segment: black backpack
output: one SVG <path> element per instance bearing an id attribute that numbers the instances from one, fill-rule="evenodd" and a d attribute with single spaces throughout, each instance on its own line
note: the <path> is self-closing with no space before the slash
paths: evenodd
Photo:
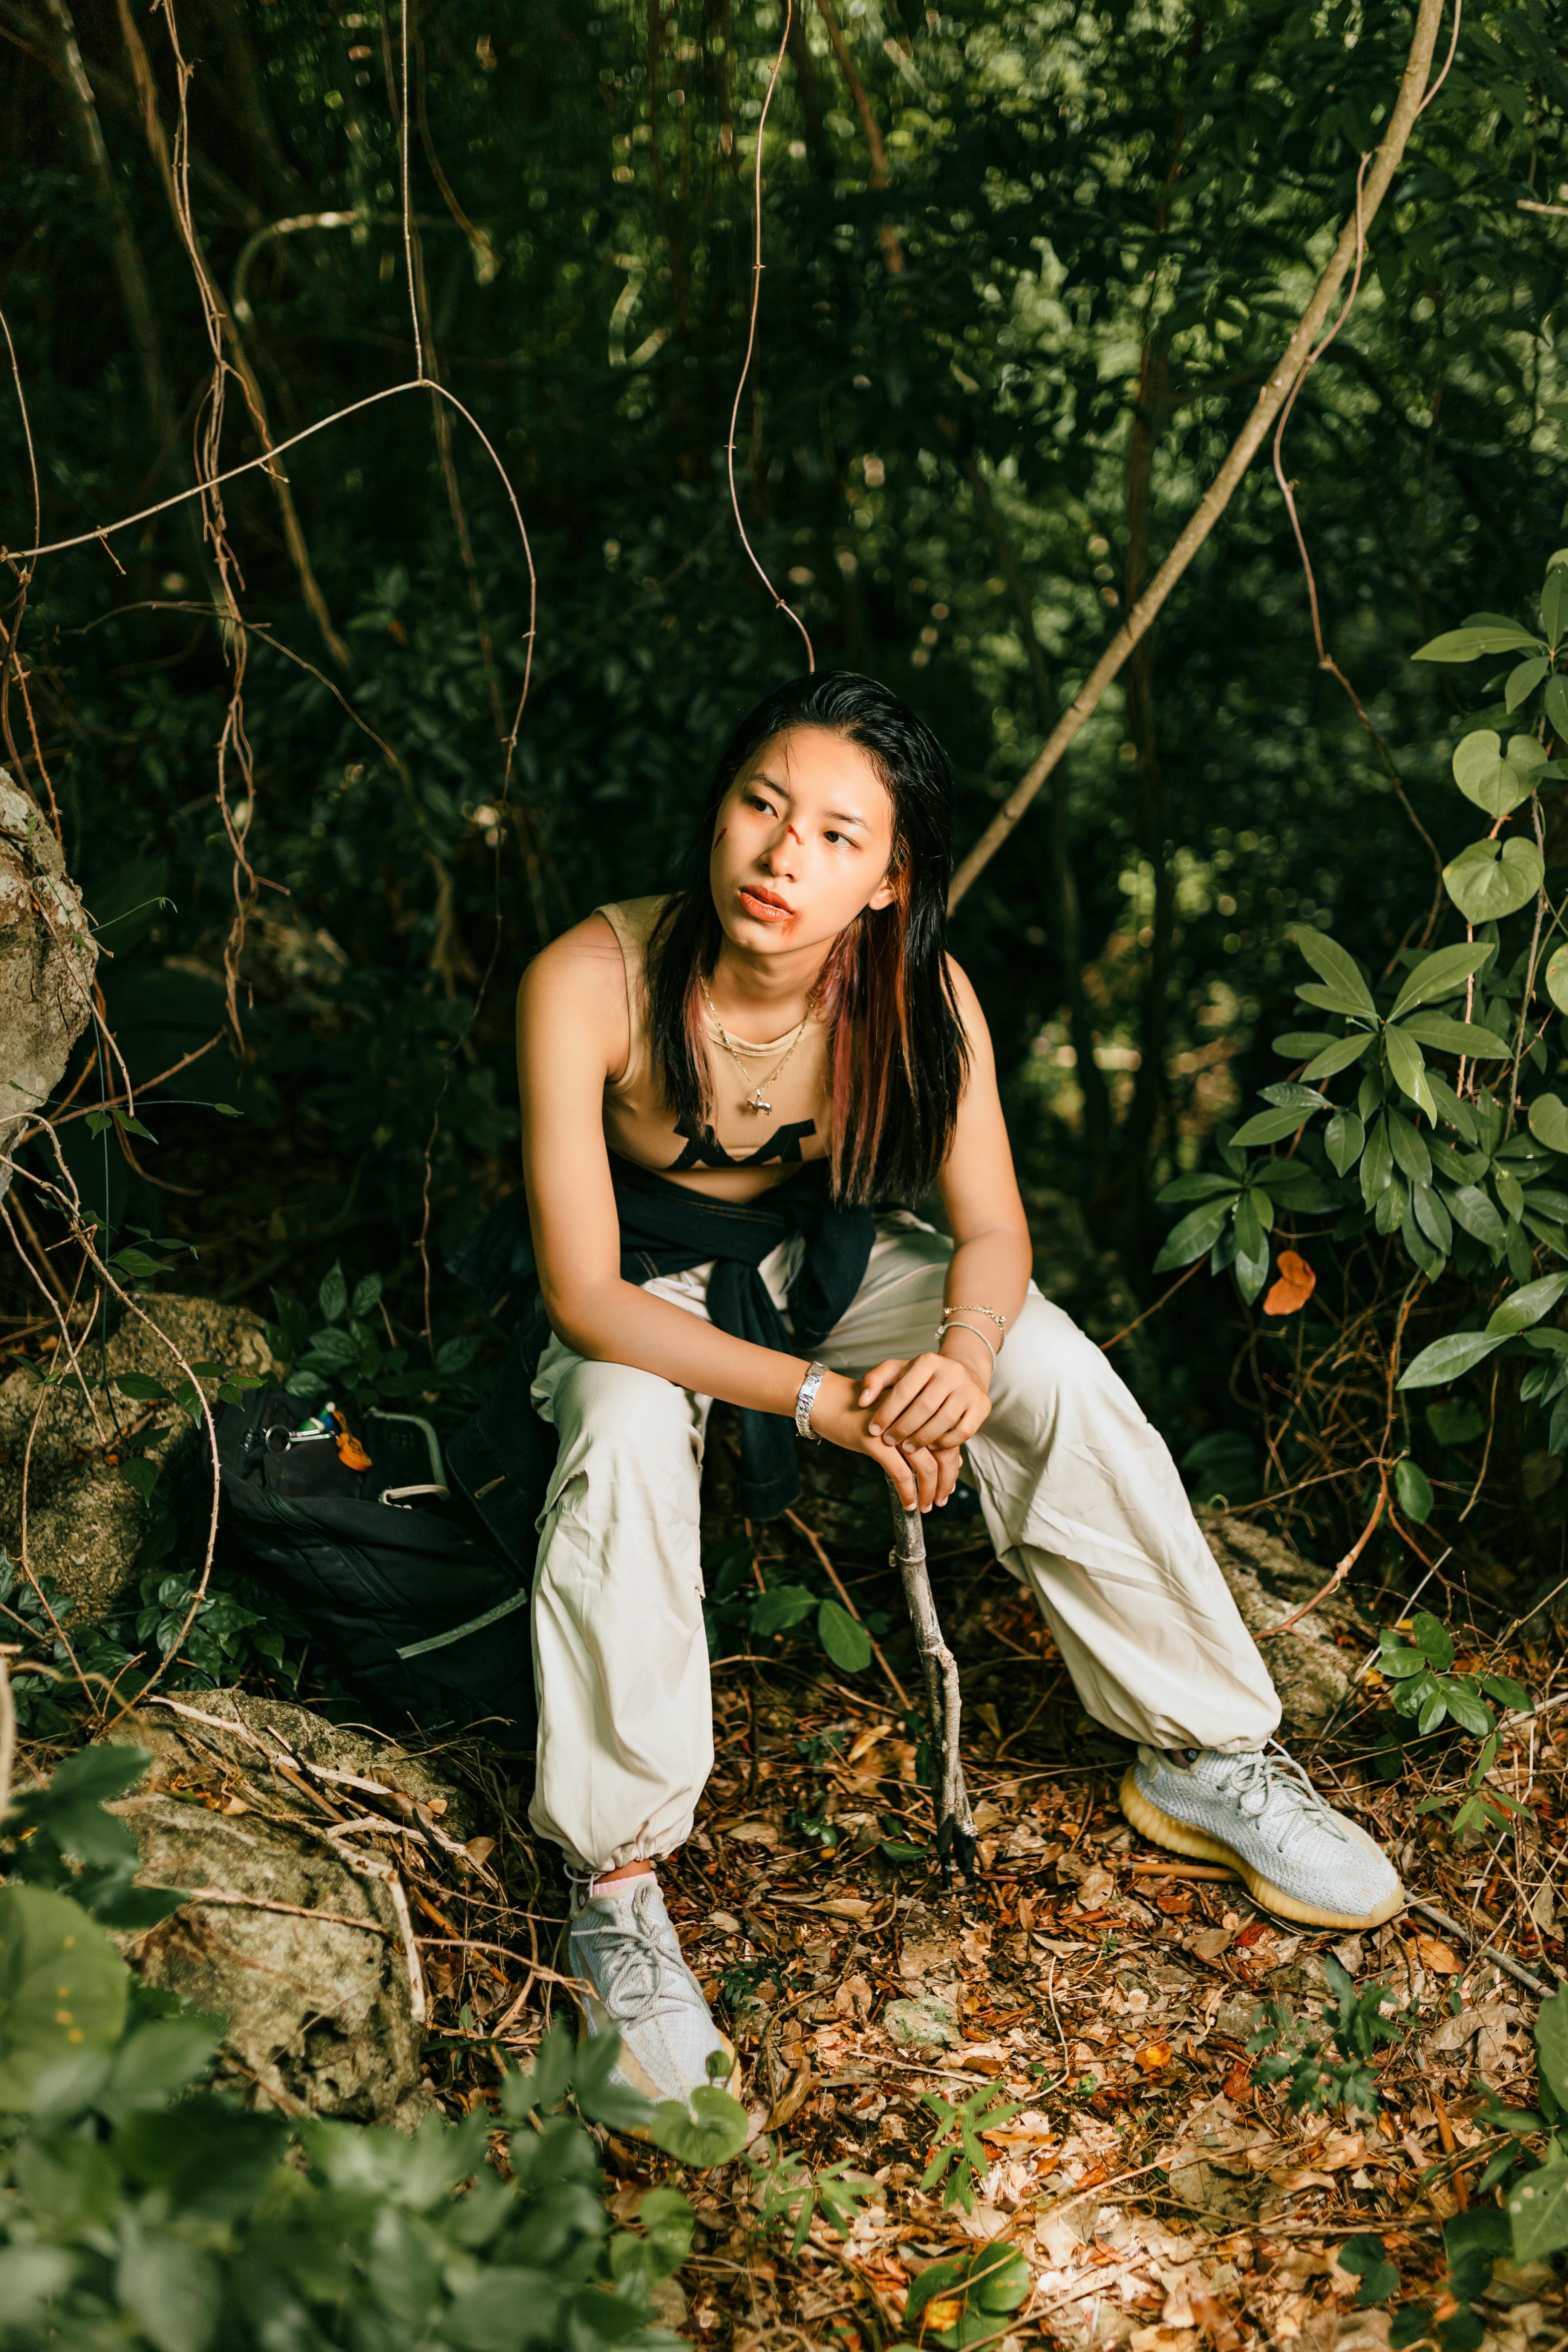
<path id="1" fill-rule="evenodd" d="M 465 1495 L 447 1476 L 435 1430 L 416 1414 L 311 1405 L 279 1388 L 267 1388 L 223 1409 L 217 1425 L 222 1517 L 247 1571 L 276 1588 L 302 1619 L 333 1670 L 381 1728 L 406 1732 L 410 1717 L 426 1731 L 481 1725 L 486 1737 L 509 1748 L 532 1748 L 536 1728 L 527 1580 L 498 1549 Z"/>

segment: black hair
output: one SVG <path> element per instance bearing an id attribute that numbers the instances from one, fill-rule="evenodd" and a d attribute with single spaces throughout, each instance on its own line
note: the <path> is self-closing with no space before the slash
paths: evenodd
<path id="1" fill-rule="evenodd" d="M 930 1189 L 951 1148 L 970 1059 L 944 950 L 947 890 L 952 868 L 952 772 L 935 735 L 890 688 L 869 677 L 841 669 L 799 677 L 765 696 L 736 727 L 712 771 L 688 847 L 684 887 L 672 898 L 657 923 L 647 952 L 648 1020 L 653 1068 L 682 1129 L 711 1120 L 711 1086 L 698 982 L 714 969 L 723 938 L 708 877 L 716 812 L 732 783 L 767 742 L 790 729 L 818 727 L 854 743 L 869 756 L 893 806 L 892 903 L 879 910 L 866 909 L 837 937 L 824 968 L 818 1003 L 830 1029 L 828 1063 L 832 1097 L 829 1157 L 835 1196 L 843 1202 L 910 1205 Z"/>

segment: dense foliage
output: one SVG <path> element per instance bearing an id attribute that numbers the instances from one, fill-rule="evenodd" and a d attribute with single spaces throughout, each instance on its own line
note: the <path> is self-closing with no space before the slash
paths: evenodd
<path id="1" fill-rule="evenodd" d="M 441 1250 L 511 1176 L 510 988 L 531 951 L 598 899 L 659 885 L 700 773 L 744 702 L 801 663 L 802 640 L 745 561 L 725 478 L 752 285 L 752 163 L 770 73 L 784 54 L 763 144 L 763 292 L 755 357 L 731 436 L 741 513 L 823 661 L 859 664 L 906 689 L 954 754 L 962 847 L 1018 776 L 1182 524 L 1283 347 L 1388 117 L 1412 19 L 1349 4 L 1192 11 L 1006 0 L 908 14 L 894 0 L 732 9 L 726 0 L 467 14 L 428 4 L 400 16 L 198 1 L 156 12 L 0 0 L 7 52 L 3 305 L 38 468 L 37 533 L 20 400 L 5 410 L 8 544 L 80 542 L 13 570 L 3 691 L 5 755 L 52 804 L 99 928 L 108 1019 L 145 1101 L 58 1130 L 90 1208 L 201 1251 L 186 1280 L 278 1306 L 297 1377 L 405 1382 L 455 1341 L 467 1303 L 440 1279 Z M 1038 803 L 958 909 L 954 943 L 983 992 L 1029 1187 L 1067 1189 L 1137 1286 L 1164 1237 L 1152 1199 L 1267 1083 L 1302 940 L 1332 940 L 1372 990 L 1393 1092 L 1268 1167 L 1293 1212 L 1356 1183 L 1377 1239 L 1475 1283 L 1496 1255 L 1464 1199 L 1493 1196 L 1519 1285 L 1552 1187 L 1508 1205 L 1529 1146 L 1479 1102 L 1429 1148 L 1398 1071 L 1455 996 L 1393 1010 L 1375 992 L 1430 937 L 1426 897 L 1462 868 L 1489 960 L 1464 985 L 1522 1017 L 1515 884 L 1552 882 L 1568 837 L 1542 799 L 1542 834 L 1481 855 L 1448 775 L 1457 731 L 1485 809 L 1527 779 L 1528 712 L 1470 709 L 1462 668 L 1410 656 L 1455 616 L 1551 648 L 1557 623 L 1529 596 L 1558 533 L 1563 395 L 1554 346 L 1565 69 L 1538 11 L 1500 0 L 1474 8 L 1376 223 L 1347 321 L 1300 389 L 1281 450 L 1312 574 L 1262 461 Z M 1272 1326 L 1253 1308 L 1269 1192 L 1227 1146 L 1239 1286 L 1218 1318 L 1189 1289 L 1120 1357 L 1204 1491 L 1254 1492 L 1331 1468 L 1299 1507 L 1320 1541 L 1353 1540 L 1371 1507 L 1344 1469 L 1370 1445 L 1384 1474 L 1516 1485 L 1542 1444 L 1505 1392 L 1480 1454 L 1429 1424 L 1378 1436 L 1373 1349 L 1310 1424 L 1275 1412 L 1268 1383 L 1310 1325 Z M 339 1256 L 388 1273 L 385 1299 L 318 1324 L 305 1305 Z M 288 441 L 283 459 L 227 482 L 218 507 L 166 503 L 205 467 Z M 1334 1226 L 1315 1262 L 1356 1294 L 1384 1260 Z"/>

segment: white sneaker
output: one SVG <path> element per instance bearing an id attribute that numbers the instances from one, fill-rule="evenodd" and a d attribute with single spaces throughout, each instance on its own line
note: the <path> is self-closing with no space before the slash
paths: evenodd
<path id="1" fill-rule="evenodd" d="M 1334 1928 L 1364 1929 L 1382 1924 L 1401 1911 L 1405 1897 L 1398 1875 L 1377 1844 L 1352 1822 L 1330 1808 L 1289 1757 L 1197 1751 L 1184 1767 L 1156 1750 L 1141 1746 L 1138 1762 L 1127 1770 L 1119 1791 L 1121 1809 L 1131 1825 L 1152 1843 L 1183 1854 L 1232 1865 L 1259 1906 L 1296 1921 Z"/>
<path id="2" fill-rule="evenodd" d="M 709 2082 L 708 2058 L 721 2051 L 729 2060 L 729 2089 L 739 2090 L 739 2067 L 732 2046 L 718 2030 L 698 1982 L 684 1960 L 656 1877 L 647 1873 L 591 1893 L 574 1887 L 569 1938 L 570 1966 L 585 1989 L 581 2000 L 590 2036 L 614 2030 L 622 2039 L 618 2061 L 611 2077 L 652 2101 L 682 2100 Z"/>

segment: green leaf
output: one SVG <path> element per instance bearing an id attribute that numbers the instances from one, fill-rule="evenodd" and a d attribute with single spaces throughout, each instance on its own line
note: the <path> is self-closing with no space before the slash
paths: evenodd
<path id="1" fill-rule="evenodd" d="M 1299 950 L 1340 1001 L 1328 1008 L 1375 1018 L 1375 1005 L 1366 983 L 1352 958 L 1335 941 L 1311 925 L 1298 924 L 1291 934 Z"/>
<path id="2" fill-rule="evenodd" d="M 1502 919 L 1525 904 L 1539 890 L 1543 870 L 1542 856 L 1533 842 L 1513 837 L 1506 841 L 1482 840 L 1469 844 L 1443 870 L 1444 886 L 1460 912 L 1472 925 Z"/>
<path id="3" fill-rule="evenodd" d="M 123 2028 L 128 2004 L 129 1973 L 106 1937 L 79 1905 L 41 1888 L 9 1883 L 0 1888 L 0 2110 L 26 2109 L 34 2083 L 47 2067 L 75 2053 L 112 2049 Z"/>
<path id="4" fill-rule="evenodd" d="M 1568 740 L 1568 683 L 1560 673 L 1549 681 L 1543 699 L 1543 708 L 1546 718 L 1555 735 L 1563 740 Z"/>
<path id="5" fill-rule="evenodd" d="M 869 1664 L 873 1654 L 870 1638 L 864 1626 L 835 1600 L 823 1600 L 817 1613 L 817 1632 L 824 1649 L 836 1664 L 847 1672 L 858 1673 Z"/>
<path id="6" fill-rule="evenodd" d="M 147 1375 L 132 1372 L 115 1376 L 113 1384 L 119 1391 L 134 1402 L 172 1402 L 171 1392 L 162 1381 Z"/>
<path id="7" fill-rule="evenodd" d="M 1468 663 L 1486 655 L 1512 651 L 1540 651 L 1540 640 L 1515 625 L 1460 628 L 1439 635 L 1410 656 L 1414 660 L 1458 664 Z"/>
<path id="8" fill-rule="evenodd" d="M 1311 1055 L 1336 1042 L 1329 1032 L 1287 1032 L 1273 1041 L 1273 1050 L 1294 1060 Z"/>
<path id="9" fill-rule="evenodd" d="M 1436 1249 L 1446 1258 L 1452 1253 L 1452 1226 L 1448 1213 L 1436 1192 L 1429 1186 L 1415 1185 L 1412 1192 L 1412 1207 L 1420 1228 Z"/>
<path id="10" fill-rule="evenodd" d="M 1550 662 L 1545 655 L 1534 655 L 1517 665 L 1506 681 L 1504 698 L 1505 707 L 1510 714 L 1521 706 L 1550 670 Z"/>
<path id="11" fill-rule="evenodd" d="M 1462 1022 L 1438 1014 L 1417 1013 L 1402 1024 L 1400 1032 L 1438 1050 L 1458 1053 L 1474 1059 L 1505 1057 L 1510 1050 L 1506 1041 L 1499 1037 L 1495 1032 L 1478 1024 Z"/>
<path id="12" fill-rule="evenodd" d="M 159 1472 L 155 1465 L 141 1457 L 132 1457 L 120 1465 L 119 1475 L 121 1480 L 132 1488 L 144 1502 L 149 1499 L 157 1483 Z"/>
<path id="13" fill-rule="evenodd" d="M 1402 1376 L 1397 1385 L 1401 1391 L 1446 1383 L 1462 1376 L 1504 1343 L 1508 1335 L 1468 1332 L 1446 1335 L 1424 1348 Z"/>
<path id="14" fill-rule="evenodd" d="M 1379 1195 L 1388 1189 L 1392 1180 L 1394 1164 L 1392 1148 L 1389 1139 L 1386 1115 L 1381 1113 L 1370 1125 L 1360 1170 L 1360 1179 L 1363 1200 L 1368 1207 L 1373 1207 Z"/>
<path id="15" fill-rule="evenodd" d="M 746 2109 L 725 2091 L 711 2084 L 700 2086 L 690 2094 L 689 2106 L 676 2099 L 657 2105 L 648 2129 L 655 2145 L 682 2163 L 699 2169 L 728 2162 L 744 2147 L 750 2127 Z"/>
<path id="16" fill-rule="evenodd" d="M 116 2282 L 120 2299 L 158 2352 L 205 2352 L 216 2327 L 223 2298 L 222 2274 L 212 2252 L 171 2231 L 143 2231 L 132 2221 L 125 2233 Z"/>
<path id="17" fill-rule="evenodd" d="M 1234 1193 L 1194 1209 L 1172 1230 L 1152 1269 L 1156 1273 L 1184 1265 L 1206 1254 L 1222 1232 L 1230 1216 Z"/>
<path id="18" fill-rule="evenodd" d="M 1505 1230 L 1491 1200 L 1474 1184 L 1458 1186 L 1446 1194 L 1446 1204 L 1454 1219 L 1464 1230 L 1493 1250 L 1501 1252 L 1506 1240 Z"/>
<path id="19" fill-rule="evenodd" d="M 319 1309 L 327 1324 L 337 1324 L 346 1312 L 348 1305 L 348 1286 L 340 1261 L 335 1263 L 320 1286 L 318 1295 Z"/>
<path id="20" fill-rule="evenodd" d="M 1531 735 L 1518 734 L 1510 737 L 1505 752 L 1497 733 L 1482 728 L 1464 737 L 1455 748 L 1452 758 L 1454 777 L 1464 795 L 1494 819 L 1506 816 L 1536 789 L 1547 755 Z"/>
<path id="21" fill-rule="evenodd" d="M 1425 1087 L 1425 1062 L 1419 1047 L 1404 1028 L 1390 1026 L 1385 1029 L 1384 1040 L 1390 1070 L 1400 1090 L 1412 1099 L 1436 1121 L 1436 1107 Z"/>
<path id="22" fill-rule="evenodd" d="M 817 1607 L 817 1595 L 807 1587 L 787 1584 L 772 1587 L 759 1597 L 752 1612 L 752 1631 L 757 1637 L 767 1637 L 798 1624 Z"/>
<path id="23" fill-rule="evenodd" d="M 1568 598 L 1564 592 L 1567 587 L 1561 566 L 1549 567 L 1541 599 L 1541 614 L 1543 630 L 1549 643 L 1554 649 L 1561 638 L 1564 625 L 1568 620 Z"/>
<path id="24" fill-rule="evenodd" d="M 1173 1205 L 1184 1202 L 1215 1198 L 1223 1193 L 1228 1198 L 1238 1189 L 1236 1180 L 1229 1176 L 1222 1176 L 1211 1172 L 1186 1175 L 1174 1180 L 1162 1188 L 1154 1197 L 1159 1205 Z"/>
<path id="25" fill-rule="evenodd" d="M 239 1118 L 243 1114 L 237 1108 L 226 1102 L 215 1102 L 211 1107 L 219 1114 L 231 1118 Z"/>
<path id="26" fill-rule="evenodd" d="M 383 1292 L 383 1277 L 378 1274 L 372 1273 L 361 1278 L 353 1289 L 350 1311 L 354 1318 L 361 1318 L 368 1315 L 379 1301 Z"/>
<path id="27" fill-rule="evenodd" d="M 1426 1143 L 1408 1117 L 1391 1107 L 1385 1114 L 1390 1145 L 1395 1163 L 1414 1185 L 1426 1186 L 1431 1182 L 1431 1164 Z"/>
<path id="28" fill-rule="evenodd" d="M 1492 957 L 1493 950 L 1484 941 L 1460 942 L 1427 955 L 1410 971 L 1387 1018 L 1396 1021 L 1405 1013 L 1456 992 Z"/>
<path id="29" fill-rule="evenodd" d="M 1337 1174 L 1342 1177 L 1353 1167 L 1364 1146 L 1365 1131 L 1361 1118 L 1349 1110 L 1338 1110 L 1330 1119 L 1323 1133 L 1326 1153 Z"/>
<path id="30" fill-rule="evenodd" d="M 1528 1119 L 1531 1134 L 1544 1146 L 1556 1152 L 1568 1153 L 1568 1109 L 1558 1096 L 1549 1092 L 1536 1097 L 1529 1106 Z"/>
<path id="31" fill-rule="evenodd" d="M 1375 1034 L 1370 1031 L 1341 1039 L 1315 1057 L 1301 1072 L 1303 1081 L 1317 1079 L 1335 1075 L 1361 1058 L 1375 1042 Z"/>
<path id="32" fill-rule="evenodd" d="M 1455 1651 L 1453 1641 L 1439 1619 L 1429 1611 L 1417 1611 L 1412 1619 L 1412 1633 L 1415 1643 L 1435 1672 L 1446 1673 L 1453 1664 Z"/>
<path id="33" fill-rule="evenodd" d="M 1568 943 L 1555 949 L 1544 967 L 1544 982 L 1548 995 L 1560 1012 L 1568 1013 Z"/>
<path id="34" fill-rule="evenodd" d="M 1524 1286 L 1505 1298 L 1489 1318 L 1486 1333 L 1509 1336 L 1523 1330 L 1537 1322 L 1559 1302 L 1568 1289 L 1568 1272 L 1544 1276 Z"/>
<path id="35" fill-rule="evenodd" d="M 1315 1088 L 1297 1081 L 1272 1083 L 1260 1089 L 1260 1097 L 1275 1108 L 1302 1112 L 1332 1107 L 1329 1098 Z"/>
<path id="36" fill-rule="evenodd" d="M 1562 2106 L 1568 2107 L 1568 1986 L 1561 1983 L 1537 2011 L 1535 2035 L 1540 2072 Z"/>
<path id="37" fill-rule="evenodd" d="M 1568 2164 L 1559 2161 L 1526 2174 L 1508 2194 L 1507 2210 L 1512 2227 L 1513 2261 L 1520 2265 L 1546 2260 L 1568 2245 Z"/>
<path id="38" fill-rule="evenodd" d="M 1395 1490 L 1400 1507 L 1407 1518 L 1417 1524 L 1426 1524 L 1434 1507 L 1435 1497 L 1431 1484 L 1417 1464 L 1407 1456 L 1401 1459 L 1395 1466 Z"/>
<path id="39" fill-rule="evenodd" d="M 1312 1114 L 1313 1106 L 1306 1108 L 1292 1106 L 1282 1108 L 1273 1108 L 1255 1115 L 1237 1129 L 1232 1140 L 1237 1147 L 1243 1149 L 1276 1142 L 1297 1131 Z M 1326 1098 L 1318 1097 L 1316 1107 L 1327 1107 Z M 1301 1088 L 1302 1093 L 1310 1093 L 1310 1089 Z"/>

